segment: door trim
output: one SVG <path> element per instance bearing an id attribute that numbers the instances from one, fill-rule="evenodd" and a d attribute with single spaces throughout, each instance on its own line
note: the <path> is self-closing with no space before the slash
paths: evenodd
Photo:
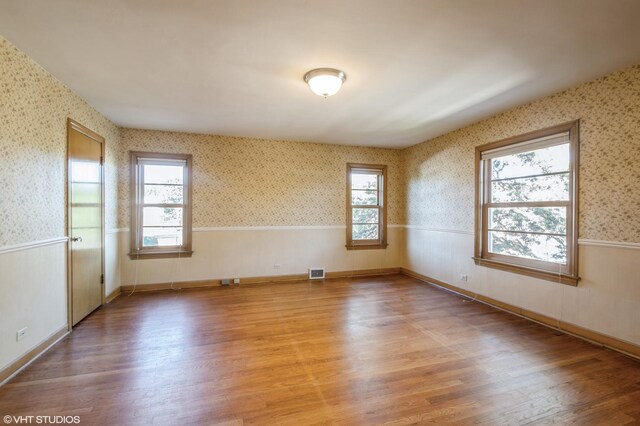
<path id="1" fill-rule="evenodd" d="M 105 302 L 105 287 L 106 283 L 105 268 L 105 174 L 104 166 L 105 150 L 105 138 L 69 117 L 67 119 L 67 133 L 66 178 L 66 189 L 67 193 L 66 200 L 66 235 L 68 239 L 67 244 L 67 330 L 73 329 L 73 317 L 72 254 L 70 239 L 71 219 L 71 191 L 70 170 L 71 166 L 70 151 L 70 136 L 72 130 L 79 132 L 100 144 L 101 148 L 100 179 L 101 177 L 101 222 L 102 226 L 101 237 L 101 264 L 102 274 L 104 278 L 101 284 L 101 307 Z"/>

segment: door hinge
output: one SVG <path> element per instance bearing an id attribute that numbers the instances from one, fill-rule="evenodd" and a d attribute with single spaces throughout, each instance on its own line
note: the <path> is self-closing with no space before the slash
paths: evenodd
<path id="1" fill-rule="evenodd" d="M 101 274 L 100 279 L 100 283 L 103 284 L 104 284 L 104 274 Z"/>
<path id="2" fill-rule="evenodd" d="M 101 156 L 100 159 L 100 165 L 103 165 L 104 163 L 104 157 Z"/>

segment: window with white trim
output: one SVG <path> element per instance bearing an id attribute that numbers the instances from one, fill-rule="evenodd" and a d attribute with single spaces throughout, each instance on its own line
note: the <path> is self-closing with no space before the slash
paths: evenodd
<path id="1" fill-rule="evenodd" d="M 187 257 L 191 255 L 191 155 L 183 154 L 170 154 L 139 152 L 131 152 L 132 209 L 131 228 L 131 257 Z"/>
<path id="2" fill-rule="evenodd" d="M 476 238 L 476 263 L 574 285 L 577 281 L 577 187 L 578 155 L 578 121 L 478 147 L 476 151 L 477 173 Z"/>

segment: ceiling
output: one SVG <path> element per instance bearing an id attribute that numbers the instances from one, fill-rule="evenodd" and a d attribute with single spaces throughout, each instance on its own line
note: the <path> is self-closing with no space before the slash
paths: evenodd
<path id="1" fill-rule="evenodd" d="M 0 0 L 0 28 L 3 35 L 119 126 L 139 128 L 399 148 L 415 144 L 518 105 L 640 62 L 640 1 L 636 0 L 324 0 L 320 1 L 290 0 Z M 339 93 L 325 100 L 313 94 L 302 80 L 304 73 L 316 67 L 334 67 L 345 71 L 348 79 Z"/>

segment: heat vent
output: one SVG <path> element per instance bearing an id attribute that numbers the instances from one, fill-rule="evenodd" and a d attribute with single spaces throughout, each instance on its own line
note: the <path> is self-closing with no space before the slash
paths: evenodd
<path id="1" fill-rule="evenodd" d="M 309 279 L 324 279 L 325 277 L 325 269 L 323 268 L 310 268 L 309 271 Z"/>

